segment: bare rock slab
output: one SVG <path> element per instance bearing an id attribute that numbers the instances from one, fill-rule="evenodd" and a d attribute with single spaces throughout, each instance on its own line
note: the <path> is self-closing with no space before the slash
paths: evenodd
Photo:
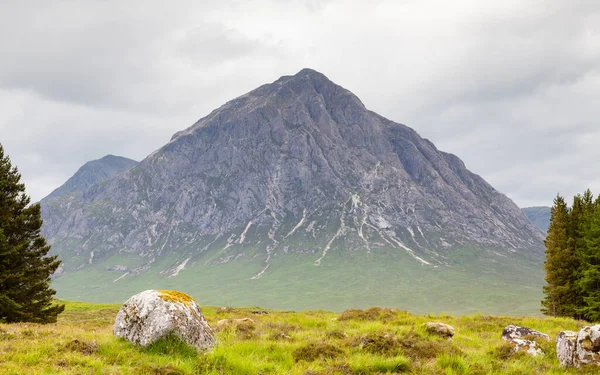
<path id="1" fill-rule="evenodd" d="M 202 314 L 199 306 L 193 298 L 182 292 L 163 290 L 148 290 L 133 296 L 126 301 L 118 312 L 114 326 L 114 336 L 126 339 L 136 345 L 147 346 L 160 339 L 169 335 L 174 335 L 200 351 L 205 351 L 210 349 L 215 345 L 216 341 L 212 331 Z"/>
<path id="2" fill-rule="evenodd" d="M 436 334 L 440 336 L 448 338 L 452 338 L 454 336 L 455 332 L 454 328 L 450 325 L 444 323 L 438 322 L 430 322 L 426 323 L 426 329 L 428 332 Z"/>
<path id="3" fill-rule="evenodd" d="M 575 365 L 574 360 L 578 333 L 573 331 L 563 331 L 559 333 L 556 339 L 556 351 L 557 357 L 559 361 L 562 366 L 571 367 Z"/>

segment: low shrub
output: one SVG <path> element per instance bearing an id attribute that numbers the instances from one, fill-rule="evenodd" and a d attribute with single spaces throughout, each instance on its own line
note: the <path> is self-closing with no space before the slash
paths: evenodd
<path id="1" fill-rule="evenodd" d="M 310 343 L 306 345 L 300 347 L 293 351 L 293 359 L 297 362 L 304 360 L 305 361 L 310 362 L 314 361 L 318 359 L 332 359 L 337 357 L 345 353 L 339 347 L 323 342 L 317 343 Z"/>
<path id="2" fill-rule="evenodd" d="M 438 356 L 443 353 L 449 354 L 460 355 L 463 353 L 450 341 L 435 337 L 425 337 L 413 331 L 412 331 L 399 338 L 399 343 L 403 353 L 413 360 L 428 359 L 436 358 Z"/>
<path id="3" fill-rule="evenodd" d="M 351 320 L 366 321 L 382 321 L 387 322 L 396 319 L 398 314 L 400 311 L 395 309 L 375 307 L 373 307 L 366 310 L 362 310 L 354 309 L 344 311 L 338 318 L 339 321 Z"/>
<path id="4" fill-rule="evenodd" d="M 67 350 L 77 352 L 88 355 L 94 354 L 98 351 L 98 347 L 97 343 L 93 342 L 89 342 L 77 339 L 74 339 L 66 344 L 64 348 Z"/>
<path id="5" fill-rule="evenodd" d="M 378 332 L 373 332 L 351 339 L 352 345 L 361 349 L 369 353 L 376 354 L 394 355 L 399 353 L 401 347 L 399 339 L 391 334 L 386 334 Z"/>

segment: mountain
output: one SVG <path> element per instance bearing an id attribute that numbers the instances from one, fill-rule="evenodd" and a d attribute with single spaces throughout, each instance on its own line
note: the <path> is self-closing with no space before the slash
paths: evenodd
<path id="1" fill-rule="evenodd" d="M 104 181 L 133 167 L 137 162 L 131 159 L 112 155 L 108 155 L 100 159 L 91 161 L 85 164 L 70 178 L 62 185 L 49 194 L 45 199 L 48 200 L 68 195 L 72 193 L 83 191 L 91 186 Z"/>
<path id="2" fill-rule="evenodd" d="M 522 210 L 530 222 L 540 229 L 544 234 L 547 233 L 548 228 L 550 223 L 550 207 L 542 206 L 537 207 L 531 207 L 523 208 Z"/>
<path id="3" fill-rule="evenodd" d="M 54 281 L 61 296 L 99 300 L 124 297 L 140 288 L 155 285 L 192 289 L 209 303 L 254 304 L 284 308 L 341 308 L 349 305 L 410 304 L 415 312 L 431 299 L 440 303 L 439 308 L 481 311 L 510 296 L 523 296 L 512 288 L 513 283 L 523 283 L 537 296 L 541 287 L 542 235 L 511 200 L 467 169 L 459 157 L 441 151 L 411 129 L 368 110 L 355 95 L 313 70 L 305 69 L 293 76 L 286 76 L 232 100 L 173 137 L 169 142 L 127 171 L 71 194 L 69 199 L 50 197 L 42 202 L 45 235 L 63 261 L 65 274 Z M 524 309 L 522 302 L 510 308 Z M 496 291 L 494 298 L 483 295 Z"/>

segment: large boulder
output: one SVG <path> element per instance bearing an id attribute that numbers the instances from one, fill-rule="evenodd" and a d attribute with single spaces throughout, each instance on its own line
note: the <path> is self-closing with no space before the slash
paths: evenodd
<path id="1" fill-rule="evenodd" d="M 576 340 L 576 349 L 575 347 L 576 354 L 574 360 L 576 366 L 579 366 L 583 364 L 593 364 L 600 365 L 600 325 L 595 325 L 593 326 L 587 326 L 582 328 L 578 334 Z"/>
<path id="2" fill-rule="evenodd" d="M 455 332 L 454 328 L 450 325 L 444 323 L 438 322 L 430 322 L 426 323 L 426 330 L 431 333 L 436 334 L 440 336 L 448 338 L 452 338 L 454 336 Z"/>
<path id="3" fill-rule="evenodd" d="M 123 338 L 137 345 L 146 346 L 168 335 L 173 335 L 201 351 L 209 350 L 215 345 L 216 341 L 210 327 L 201 312 L 200 308 L 193 298 L 183 293 L 177 291 L 157 290 L 147 290 L 132 297 L 124 303 L 117 315 L 114 326 L 114 336 Z"/>
<path id="4" fill-rule="evenodd" d="M 550 340 L 549 335 L 539 332 L 530 328 L 519 326 L 514 325 L 510 325 L 505 327 L 502 333 L 502 337 L 504 340 L 511 341 L 515 339 L 521 339 L 525 337 L 536 338 L 540 338 Z"/>
<path id="5" fill-rule="evenodd" d="M 571 367 L 575 365 L 574 360 L 578 333 L 573 331 L 563 331 L 559 333 L 556 339 L 556 351 L 557 357 L 559 361 L 562 366 Z"/>

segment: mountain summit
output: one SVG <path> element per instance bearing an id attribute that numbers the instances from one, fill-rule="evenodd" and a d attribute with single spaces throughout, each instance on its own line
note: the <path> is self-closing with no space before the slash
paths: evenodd
<path id="1" fill-rule="evenodd" d="M 44 200 L 45 235 L 65 262 L 65 279 L 74 271 L 91 267 L 103 278 L 112 278 L 114 269 L 124 270 L 122 277 L 133 280 L 154 271 L 170 283 L 185 274 L 186 280 L 199 280 L 218 269 L 236 270 L 239 280 L 259 280 L 267 277 L 281 288 L 281 271 L 299 263 L 312 274 L 321 267 L 333 267 L 343 273 L 344 265 L 356 257 L 389 257 L 400 270 L 419 269 L 424 273 L 456 268 L 466 251 L 480 259 L 538 259 L 543 255 L 541 235 L 512 201 L 469 170 L 458 157 L 438 150 L 433 143 L 420 137 L 414 130 L 367 110 L 358 97 L 314 70 L 304 69 L 292 76 L 285 76 L 224 104 L 185 130 L 175 133 L 170 142 L 130 169 L 103 182 L 65 195 Z M 362 267 L 363 272 L 377 273 L 381 270 Z"/>

